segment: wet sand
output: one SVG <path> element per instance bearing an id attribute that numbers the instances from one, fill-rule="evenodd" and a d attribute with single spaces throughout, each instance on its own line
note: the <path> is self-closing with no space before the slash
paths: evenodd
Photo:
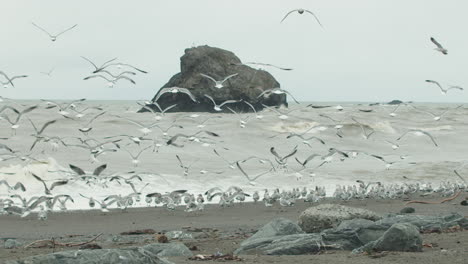
<path id="1" fill-rule="evenodd" d="M 234 251 L 243 240 L 274 218 L 283 217 L 296 221 L 300 213 L 312 204 L 298 201 L 294 207 L 266 207 L 261 203 L 236 204 L 231 207 L 223 209 L 216 205 L 207 205 L 203 212 L 185 213 L 181 207 L 174 211 L 168 211 L 163 208 L 131 208 L 126 211 L 112 210 L 106 214 L 98 210 L 57 213 L 49 213 L 47 221 L 39 221 L 34 213 L 24 219 L 17 216 L 0 216 L 0 239 L 13 238 L 25 245 L 34 241 L 44 239 L 54 239 L 61 242 L 68 241 L 84 242 L 99 234 L 104 234 L 95 241 L 104 248 L 133 246 L 156 242 L 155 235 L 135 236 L 131 243 L 112 243 L 110 238 L 123 232 L 139 229 L 153 229 L 157 232 L 165 233 L 172 230 L 197 229 L 206 230 L 205 235 L 182 241 L 189 246 L 195 246 L 199 249 L 192 252 L 196 254 L 213 254 L 218 251 L 226 254 Z M 240 256 L 244 259 L 243 263 L 284 263 L 288 262 L 301 263 L 363 263 L 379 261 L 379 263 L 464 263 L 468 257 L 468 231 L 423 235 L 424 243 L 438 243 L 434 248 L 424 248 L 423 253 L 388 253 L 376 260 L 372 257 L 351 255 L 349 251 L 329 251 L 316 255 L 290 256 Z M 326 199 L 320 203 L 328 202 L 369 209 L 381 213 L 396 213 L 405 206 L 402 200 L 368 200 L 337 201 Z M 457 199 L 443 204 L 411 204 L 416 210 L 416 214 L 429 215 L 447 214 L 455 211 L 468 216 L 468 207 L 459 205 L 467 193 L 462 193 Z M 78 248 L 29 248 L 5 249 L 1 246 L 0 251 L 0 261 L 10 260 L 33 255 L 50 253 L 54 251 L 76 249 Z M 418 200 L 439 201 L 445 198 L 435 195 L 423 198 L 418 196 L 410 197 Z M 175 263 L 194 263 L 199 261 L 191 261 L 184 257 L 168 258 Z"/>

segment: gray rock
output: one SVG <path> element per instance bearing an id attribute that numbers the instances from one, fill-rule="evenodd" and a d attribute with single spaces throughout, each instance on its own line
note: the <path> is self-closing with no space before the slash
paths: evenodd
<path id="1" fill-rule="evenodd" d="M 22 246 L 22 243 L 21 243 L 14 239 L 7 239 L 4 243 L 4 248 L 7 249 L 14 249 Z"/>
<path id="2" fill-rule="evenodd" d="M 336 229 L 339 230 L 344 230 L 349 229 L 353 230 L 357 229 L 366 228 L 375 224 L 375 222 L 370 220 L 358 218 L 358 219 L 345 220 L 340 223 Z"/>
<path id="3" fill-rule="evenodd" d="M 172 263 L 160 257 L 170 255 L 167 253 L 182 253 L 179 249 L 175 250 L 175 248 L 179 248 L 182 246 L 176 245 L 170 251 L 168 248 L 164 249 L 159 248 L 159 244 L 152 244 L 142 247 L 135 247 L 120 249 L 108 249 L 86 250 L 63 251 L 51 254 L 34 256 L 14 261 L 7 261 L 6 264 L 86 264 L 111 264 L 115 263 L 138 264 L 170 264 Z M 182 255 L 179 254 L 170 256 L 187 256 L 189 255 Z"/>
<path id="4" fill-rule="evenodd" d="M 287 235 L 298 234 L 304 233 L 300 227 L 295 223 L 288 219 L 282 218 L 278 218 L 273 220 L 264 226 L 260 229 L 252 236 L 247 240 L 254 240 L 260 238 L 265 238 L 279 236 Z"/>
<path id="5" fill-rule="evenodd" d="M 462 215 L 457 213 L 453 213 L 448 215 L 442 216 L 434 216 L 412 215 L 397 215 L 390 217 L 385 218 L 380 220 L 376 222 L 376 224 L 384 226 L 388 228 L 393 225 L 397 223 L 410 223 L 416 226 L 421 231 L 435 231 L 447 229 L 458 225 L 462 226 L 466 218 Z"/>
<path id="6" fill-rule="evenodd" d="M 422 238 L 417 227 L 409 223 L 398 223 L 393 225 L 386 231 L 382 237 L 375 241 L 371 242 L 360 248 L 353 250 L 353 253 L 358 253 L 366 251 L 406 251 L 415 252 L 422 251 Z"/>
<path id="7" fill-rule="evenodd" d="M 257 70 L 245 65 L 241 65 L 241 60 L 232 52 L 218 48 L 206 46 L 201 46 L 185 49 L 185 54 L 180 58 L 181 64 L 181 72 L 174 75 L 161 89 L 175 86 L 189 89 L 200 103 L 194 103 L 187 95 L 176 93 L 167 93 L 162 95 L 158 100 L 158 104 L 163 108 L 176 104 L 178 105 L 169 111 L 176 112 L 182 111 L 187 112 L 195 111 L 208 112 L 214 112 L 212 102 L 203 95 L 205 94 L 212 96 L 217 103 L 231 99 L 238 100 L 242 99 L 251 103 L 258 109 L 263 109 L 262 103 L 271 106 L 287 105 L 285 94 L 277 95 L 274 94 L 267 98 L 258 98 L 259 94 L 264 90 L 280 86 L 273 76 L 267 72 L 262 70 Z M 224 83 L 224 88 L 219 89 L 214 87 L 214 83 L 210 80 L 200 75 L 200 73 L 208 75 L 218 80 L 223 80 L 227 75 L 238 73 L 238 75 L 230 79 Z M 252 111 L 244 102 L 228 105 L 232 108 L 243 111 Z M 222 110 L 230 113 L 228 109 Z M 147 111 L 142 108 L 141 112 Z M 158 94 L 155 94 L 154 100 Z"/>
<path id="8" fill-rule="evenodd" d="M 404 207 L 404 208 L 400 210 L 401 215 L 402 214 L 406 214 L 415 213 L 416 209 L 415 211 L 415 208 L 411 207 Z"/>
<path id="9" fill-rule="evenodd" d="M 326 229 L 337 227 L 342 221 L 352 219 L 358 218 L 372 220 L 374 221 L 382 218 L 381 215 L 371 211 L 363 209 L 344 206 L 336 204 L 322 204 L 317 206 L 309 208 L 302 212 L 299 218 L 299 225 L 305 232 L 309 233 L 320 232 Z"/>
<path id="10" fill-rule="evenodd" d="M 296 255 L 307 254 L 320 251 L 322 240 L 320 234 L 293 234 L 295 235 L 275 236 L 276 237 L 261 238 L 245 241 L 240 245 L 242 246 L 233 253 L 239 255 L 251 254 L 274 255 Z"/>
<path id="11" fill-rule="evenodd" d="M 188 257 L 193 256 L 192 252 L 189 249 L 189 248 L 182 243 L 154 243 L 156 244 L 151 244 L 141 247 L 145 250 L 150 252 L 159 257 L 185 256 Z"/>

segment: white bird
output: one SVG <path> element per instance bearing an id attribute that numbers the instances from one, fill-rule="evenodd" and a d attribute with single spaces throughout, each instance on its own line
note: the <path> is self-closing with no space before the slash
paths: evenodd
<path id="1" fill-rule="evenodd" d="M 4 76 L 6 78 L 7 82 L 1 82 L 1 84 L 5 87 L 3 88 L 8 88 L 8 84 L 11 84 L 12 87 L 15 87 L 13 81 L 13 80 L 21 78 L 25 78 L 29 76 L 27 75 L 19 75 L 11 77 L 11 78 L 6 74 L 2 71 L 0 71 L 0 75 Z"/>
<path id="2" fill-rule="evenodd" d="M 153 146 L 146 146 L 148 147 L 144 148 L 141 150 L 135 155 L 131 153 L 131 152 L 126 149 L 123 150 L 125 151 L 131 156 L 132 160 L 132 164 L 136 167 L 140 163 L 139 158 L 139 157 L 143 152 L 152 147 Z"/>
<path id="3" fill-rule="evenodd" d="M 291 13 L 296 12 L 299 14 L 303 14 L 305 12 L 310 14 L 313 15 L 316 20 L 321 27 L 323 28 L 323 26 L 316 15 L 312 12 L 310 10 L 299 8 L 300 9 L 295 9 L 288 12 L 281 21 L 280 23 L 284 21 Z"/>
<path id="4" fill-rule="evenodd" d="M 174 87 L 170 87 L 168 88 L 162 88 L 158 93 L 156 97 L 153 101 L 153 102 L 157 102 L 158 100 L 163 94 L 168 93 L 176 94 L 179 93 L 183 93 L 189 96 L 190 98 L 193 102 L 197 102 L 196 98 L 195 97 L 187 88 Z"/>
<path id="5" fill-rule="evenodd" d="M 445 95 L 446 95 L 449 90 L 453 89 L 457 89 L 462 91 L 465 89 L 459 86 L 448 86 L 450 87 L 446 89 L 441 86 L 439 82 L 432 80 L 426 80 L 426 82 L 435 84 L 436 85 L 440 88 L 442 94 Z"/>
<path id="6" fill-rule="evenodd" d="M 202 73 L 200 75 L 204 77 L 209 79 L 215 83 L 215 87 L 219 89 L 224 87 L 223 84 L 225 82 L 229 79 L 233 77 L 238 75 L 238 73 L 233 74 L 229 75 L 222 80 L 220 81 L 216 80 L 212 77 Z"/>
<path id="7" fill-rule="evenodd" d="M 91 118 L 86 124 L 86 125 L 78 129 L 81 132 L 85 134 L 86 134 L 92 130 L 93 128 L 90 126 L 92 122 L 98 118 L 106 113 L 107 112 L 102 112 L 98 114 Z"/>
<path id="8" fill-rule="evenodd" d="M 251 185 L 255 185 L 255 181 L 262 176 L 270 172 L 271 172 L 272 169 L 269 170 L 259 174 L 251 178 L 243 169 L 240 165 L 239 162 L 236 162 L 236 164 L 238 168 L 247 179 Z"/>
<path id="9" fill-rule="evenodd" d="M 220 112 L 218 111 L 222 111 L 221 107 L 222 107 L 226 104 L 236 103 L 240 101 L 236 100 L 227 100 L 222 103 L 218 105 L 212 97 L 206 94 L 204 96 L 211 100 L 214 105 L 214 110 Z"/>
<path id="10" fill-rule="evenodd" d="M 239 120 L 239 124 L 241 128 L 245 128 L 246 125 L 248 120 L 249 120 L 250 116 L 247 116 L 247 117 L 243 119 L 241 115 L 232 109 L 228 107 L 227 107 L 230 111 L 238 116 Z"/>
<path id="11" fill-rule="evenodd" d="M 161 120 L 166 112 L 173 108 L 177 106 L 177 104 L 174 104 L 169 106 L 164 109 L 162 109 L 160 105 L 156 102 L 150 102 L 146 104 L 144 104 L 137 102 L 137 104 L 141 106 L 145 109 L 154 114 L 155 114 L 155 119 L 157 120 Z M 153 107 L 150 106 L 155 105 L 159 110 L 159 112 L 156 112 Z"/>
<path id="12" fill-rule="evenodd" d="M 107 85 L 109 88 L 113 88 L 117 81 L 121 80 L 122 79 L 126 80 L 132 83 L 132 84 L 136 84 L 136 82 L 130 78 L 126 76 L 120 75 L 114 78 L 110 79 L 104 76 L 100 75 L 92 75 L 84 78 L 83 80 L 86 80 L 94 78 L 100 78 L 104 79 L 108 82 Z"/>
<path id="13" fill-rule="evenodd" d="M 290 71 L 294 69 L 290 68 L 281 67 L 271 64 L 266 63 L 250 62 L 246 62 L 244 63 L 231 63 L 231 65 L 245 65 L 249 64 L 263 66 L 269 67 L 273 67 L 281 70 Z"/>
<path id="14" fill-rule="evenodd" d="M 425 131 L 418 129 L 410 129 L 404 133 L 398 138 L 396 139 L 398 140 L 402 139 L 405 136 L 410 133 L 414 133 L 416 136 L 420 136 L 424 135 L 430 138 L 433 143 L 437 148 L 438 146 L 438 145 L 435 140 L 433 136 L 429 133 Z"/>
<path id="15" fill-rule="evenodd" d="M 434 49 L 440 52 L 445 55 L 449 54 L 448 53 L 448 50 L 446 49 L 438 42 L 432 37 L 430 38 L 431 42 L 432 42 L 438 47 Z"/>
<path id="16" fill-rule="evenodd" d="M 263 115 L 259 114 L 256 110 L 254 106 L 250 103 L 246 101 L 243 102 L 245 103 L 252 109 L 255 114 L 257 119 L 262 119 L 263 117 Z"/>
<path id="17" fill-rule="evenodd" d="M 158 122 L 157 122 L 147 125 L 137 121 L 132 120 L 128 118 L 116 115 L 114 116 L 120 118 L 121 118 L 126 120 L 140 127 L 139 131 L 146 135 L 152 132 L 151 128 L 158 126 Z"/>
<path id="18" fill-rule="evenodd" d="M 54 42 L 56 41 L 58 37 L 66 32 L 71 30 L 77 26 L 77 24 L 76 24 L 71 27 L 66 29 L 59 33 L 55 35 L 50 34 L 49 32 L 44 29 L 33 22 L 31 23 L 37 28 L 44 32 L 49 36 L 51 41 Z"/>
<path id="19" fill-rule="evenodd" d="M 114 58 L 105 62 L 100 66 L 98 67 L 97 65 L 87 58 L 83 56 L 80 57 L 92 64 L 92 66 L 96 69 L 92 72 L 95 73 L 99 72 L 103 70 L 104 70 L 105 67 L 110 63 L 116 60 L 118 58 L 116 57 Z"/>
<path id="20" fill-rule="evenodd" d="M 421 109 L 411 105 L 412 107 L 418 111 L 420 111 L 428 114 L 432 116 L 434 121 L 440 121 L 440 120 L 444 114 L 445 115 L 448 112 L 452 110 L 455 110 L 463 106 L 464 105 L 458 105 L 457 107 L 453 108 L 449 108 L 439 114 L 436 114 L 432 112 L 425 110 Z"/>
<path id="21" fill-rule="evenodd" d="M 284 94 L 288 94 L 295 102 L 299 104 L 299 103 L 291 93 L 286 90 L 279 88 L 273 88 L 265 90 L 256 97 L 259 98 L 265 95 L 267 97 L 268 97 L 272 94 L 278 94 L 276 95 Z"/>

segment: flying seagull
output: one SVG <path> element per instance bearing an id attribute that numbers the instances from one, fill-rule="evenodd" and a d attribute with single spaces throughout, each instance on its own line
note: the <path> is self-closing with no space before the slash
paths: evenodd
<path id="1" fill-rule="evenodd" d="M 260 66 L 269 67 L 273 67 L 282 70 L 286 71 L 290 71 L 294 69 L 290 68 L 287 68 L 278 66 L 271 64 L 266 63 L 252 62 L 246 62 L 244 63 L 229 63 L 232 65 L 237 65 L 237 66 L 250 64 Z"/>
<path id="2" fill-rule="evenodd" d="M 66 32 L 71 30 L 77 26 L 77 24 L 73 25 L 72 27 L 68 28 L 61 32 L 55 35 L 50 34 L 49 32 L 44 29 L 33 22 L 31 23 L 37 28 L 44 32 L 49 36 L 51 41 L 54 42 L 56 41 L 58 37 Z"/>
<path id="3" fill-rule="evenodd" d="M 299 104 L 299 103 L 291 93 L 286 90 L 279 88 L 271 88 L 273 89 L 269 89 L 265 90 L 256 97 L 259 98 L 265 95 L 266 96 L 268 97 L 272 94 L 288 94 L 295 102 Z"/>
<path id="4" fill-rule="evenodd" d="M 430 38 L 431 42 L 432 42 L 438 47 L 434 49 L 440 52 L 445 55 L 449 54 L 448 53 L 448 50 L 446 49 L 438 42 L 432 37 Z"/>
<path id="5" fill-rule="evenodd" d="M 300 8 L 298 9 L 292 10 L 287 13 L 281 21 L 280 23 L 282 23 L 291 13 L 296 12 L 300 14 L 303 14 L 305 12 L 310 14 L 314 16 L 314 17 L 317 21 L 319 25 L 323 28 L 323 26 L 316 15 L 312 12 L 309 10 L 304 9 Z"/>
<path id="6" fill-rule="evenodd" d="M 204 77 L 209 79 L 215 83 L 215 87 L 219 89 L 224 87 L 223 84 L 225 82 L 229 79 L 238 75 L 238 73 L 233 74 L 229 75 L 222 80 L 220 81 L 217 80 L 212 77 L 202 73 L 199 74 Z"/>
<path id="7" fill-rule="evenodd" d="M 87 80 L 93 78 L 100 78 L 104 79 L 109 82 L 107 84 L 109 88 L 115 87 L 114 86 L 118 80 L 123 79 L 128 81 L 132 83 L 132 84 L 136 84 L 136 82 L 128 77 L 126 76 L 120 75 L 114 78 L 110 79 L 104 76 L 100 75 L 93 75 L 86 77 L 82 80 Z"/>
<path id="8" fill-rule="evenodd" d="M 436 81 L 432 80 L 426 80 L 426 82 L 435 84 L 436 85 L 440 88 L 441 92 L 443 95 L 447 94 L 448 91 L 452 89 L 457 89 L 462 91 L 465 89 L 459 86 L 448 86 L 450 87 L 446 89 L 442 87 L 440 83 Z"/>
<path id="9" fill-rule="evenodd" d="M 418 136 L 424 135 L 430 138 L 433 143 L 437 148 L 438 146 L 438 145 L 435 140 L 433 136 L 429 133 L 425 131 L 418 129 L 410 129 L 404 133 L 397 139 L 398 141 L 403 138 L 403 137 L 409 133 L 413 133 Z"/>
<path id="10" fill-rule="evenodd" d="M 2 71 L 0 71 L 0 75 L 4 76 L 6 78 L 7 82 L 1 82 L 4 87 L 4 88 L 8 88 L 8 84 L 10 84 L 14 87 L 13 79 L 14 80 L 20 78 L 24 78 L 29 76 L 25 75 L 20 75 L 11 77 L 11 78 L 6 74 Z"/>
<path id="11" fill-rule="evenodd" d="M 204 96 L 211 100 L 214 106 L 214 110 L 220 112 L 218 111 L 222 111 L 221 107 L 222 107 L 226 104 L 236 103 L 240 101 L 236 100 L 227 100 L 222 103 L 218 105 L 212 97 L 206 94 Z"/>
<path id="12" fill-rule="evenodd" d="M 162 88 L 158 93 L 156 97 L 153 101 L 153 102 L 157 102 L 158 100 L 163 94 L 168 93 L 176 94 L 177 93 L 183 93 L 189 96 L 190 98 L 193 102 L 197 102 L 196 98 L 195 97 L 187 88 L 174 87 L 170 87 L 168 88 Z"/>

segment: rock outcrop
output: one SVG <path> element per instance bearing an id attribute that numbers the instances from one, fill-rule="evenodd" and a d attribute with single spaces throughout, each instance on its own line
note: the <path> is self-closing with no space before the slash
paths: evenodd
<path id="1" fill-rule="evenodd" d="M 263 70 L 258 70 L 242 64 L 241 60 L 232 52 L 218 48 L 206 46 L 201 46 L 185 49 L 185 54 L 180 58 L 181 62 L 181 72 L 174 75 L 158 92 L 153 99 L 153 102 L 163 88 L 175 87 L 186 88 L 194 95 L 198 102 L 194 102 L 186 95 L 182 93 L 164 93 L 159 97 L 157 102 L 163 109 L 174 104 L 178 105 L 167 112 L 180 112 L 178 111 L 190 112 L 194 111 L 201 112 L 215 112 L 213 104 L 204 94 L 210 95 L 219 104 L 227 100 L 243 100 L 249 102 L 257 109 L 263 109 L 262 103 L 268 106 L 278 106 L 283 105 L 287 106 L 286 94 L 272 94 L 267 97 L 263 97 L 258 98 L 262 91 L 271 88 L 280 87 L 280 85 L 271 74 Z M 230 74 L 239 74 L 224 82 L 224 87 L 217 89 L 213 81 L 200 74 L 205 74 L 210 76 L 217 80 L 222 80 Z M 243 102 L 229 104 L 229 108 L 245 112 L 253 110 Z M 226 107 L 223 112 L 230 112 Z M 147 111 L 142 108 L 141 112 Z"/>

